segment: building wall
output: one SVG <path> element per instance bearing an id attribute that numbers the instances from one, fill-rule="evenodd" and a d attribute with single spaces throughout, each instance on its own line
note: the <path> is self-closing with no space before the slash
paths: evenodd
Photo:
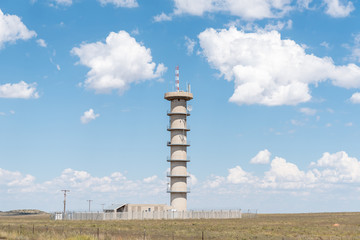
<path id="1" fill-rule="evenodd" d="M 167 205 L 163 204 L 127 204 L 127 209 L 126 207 L 127 212 L 149 212 L 166 211 L 171 209 L 171 207 Z"/>

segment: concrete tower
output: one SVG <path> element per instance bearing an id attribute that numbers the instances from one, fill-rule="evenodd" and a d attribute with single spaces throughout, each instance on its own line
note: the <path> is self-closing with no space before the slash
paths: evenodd
<path id="1" fill-rule="evenodd" d="M 171 102 L 171 108 L 167 115 L 170 116 L 170 123 L 167 130 L 170 131 L 171 139 L 167 144 L 170 148 L 170 158 L 166 161 L 170 162 L 170 172 L 167 174 L 170 179 L 170 186 L 167 188 L 170 195 L 171 206 L 178 211 L 186 211 L 187 207 L 187 193 L 189 193 L 187 186 L 187 179 L 189 176 L 187 172 L 187 162 L 191 161 L 187 157 L 187 149 L 190 145 L 187 139 L 187 132 L 191 130 L 187 126 L 187 118 L 190 114 L 187 108 L 187 101 L 193 99 L 193 95 L 188 87 L 187 93 L 179 90 L 179 69 L 177 66 L 176 71 L 176 84 L 177 92 L 166 92 L 164 98 Z"/>

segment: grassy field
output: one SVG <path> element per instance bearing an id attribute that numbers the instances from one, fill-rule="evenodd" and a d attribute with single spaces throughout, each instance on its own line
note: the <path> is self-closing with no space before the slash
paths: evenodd
<path id="1" fill-rule="evenodd" d="M 53 239 L 86 240 L 109 239 L 124 240 L 128 239 L 133 240 L 166 240 L 177 239 L 181 240 L 194 239 L 235 239 L 324 239 L 360 239 L 360 213 L 315 213 L 313 214 L 259 214 L 254 218 L 214 220 L 149 220 L 139 221 L 135 220 L 125 221 L 54 221 L 46 214 L 21 216 L 0 216 L 0 239 L 26 239 L 49 240 Z"/>

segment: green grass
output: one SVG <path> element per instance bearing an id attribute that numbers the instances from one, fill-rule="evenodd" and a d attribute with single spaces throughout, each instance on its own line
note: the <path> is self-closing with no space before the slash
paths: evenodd
<path id="1" fill-rule="evenodd" d="M 119 240 L 140 240 L 144 239 L 144 234 L 147 240 L 179 239 L 183 240 L 192 239 L 202 239 L 202 233 L 205 239 L 219 239 L 223 240 L 232 239 L 284 239 L 288 240 L 293 239 L 302 239 L 306 240 L 325 239 L 333 240 L 340 239 L 360 239 L 360 213 L 316 213 L 312 214 L 258 214 L 256 218 L 232 219 L 184 220 L 145 220 L 141 221 L 137 220 L 121 221 L 51 221 L 49 215 L 15 216 L 7 217 L 0 217 L 0 239 L 18 239 L 55 240 L 59 239 L 78 240 L 94 240 L 98 239 L 105 240 L 110 240 L 114 239 Z M 334 224 L 340 224 L 335 227 Z"/>

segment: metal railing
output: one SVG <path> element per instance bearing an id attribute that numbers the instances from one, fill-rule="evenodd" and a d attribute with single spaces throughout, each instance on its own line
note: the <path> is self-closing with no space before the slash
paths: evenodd
<path id="1" fill-rule="evenodd" d="M 167 141 L 167 146 L 190 146 L 191 142 L 189 141 L 183 141 L 186 143 L 172 143 L 171 141 Z"/>
<path id="2" fill-rule="evenodd" d="M 187 126 L 183 127 L 172 127 L 171 125 L 167 125 L 167 130 L 179 130 L 190 131 L 190 127 L 188 123 Z"/>
<path id="3" fill-rule="evenodd" d="M 175 114 L 181 115 L 185 115 L 190 116 L 190 113 L 187 109 L 186 112 L 172 112 L 169 110 L 167 110 L 167 115 L 177 115 Z"/>
<path id="4" fill-rule="evenodd" d="M 167 173 L 167 177 L 190 177 L 190 174 L 189 173 L 183 174 L 174 174 L 169 171 Z"/>
<path id="5" fill-rule="evenodd" d="M 187 156 L 187 159 L 178 159 L 174 158 L 172 159 L 171 157 L 167 156 L 167 160 L 168 162 L 173 161 L 179 161 L 190 162 L 191 158 L 192 157 Z"/>
<path id="6" fill-rule="evenodd" d="M 172 189 L 168 187 L 167 189 L 167 193 L 190 193 L 191 191 L 191 190 L 188 186 L 186 190 L 170 190 Z"/>

